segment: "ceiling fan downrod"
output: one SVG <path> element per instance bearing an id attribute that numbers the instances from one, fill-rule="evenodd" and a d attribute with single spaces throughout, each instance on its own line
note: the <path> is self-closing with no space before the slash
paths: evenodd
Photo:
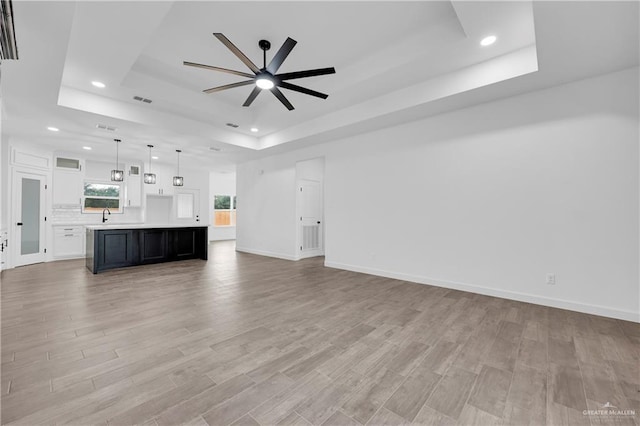
<path id="1" fill-rule="evenodd" d="M 258 44 L 261 50 L 263 50 L 263 70 L 267 68 L 266 61 L 266 52 L 270 49 L 271 45 L 271 43 L 267 40 L 262 39 L 264 40 L 259 40 Z"/>

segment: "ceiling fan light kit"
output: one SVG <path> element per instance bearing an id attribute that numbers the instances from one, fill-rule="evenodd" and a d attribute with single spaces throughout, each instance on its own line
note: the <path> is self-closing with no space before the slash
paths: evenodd
<path id="1" fill-rule="evenodd" d="M 225 85 L 203 90 L 204 93 L 213 93 L 232 88 L 253 85 L 253 89 L 243 104 L 244 107 L 249 107 L 262 90 L 270 90 L 279 101 L 289 110 L 294 110 L 293 106 L 278 88 L 283 88 L 323 99 L 326 99 L 329 95 L 293 84 L 286 81 L 295 79 L 332 74 L 336 73 L 335 68 L 331 67 L 278 74 L 276 73 L 297 42 L 289 36 L 267 66 L 266 59 L 266 52 L 271 48 L 271 43 L 266 40 L 260 40 L 258 44 L 263 53 L 263 68 L 259 68 L 226 37 L 221 33 L 213 33 L 213 35 L 250 69 L 253 74 L 224 68 L 184 61 L 183 65 L 217 71 L 249 78 L 249 80 L 242 81 Z"/>

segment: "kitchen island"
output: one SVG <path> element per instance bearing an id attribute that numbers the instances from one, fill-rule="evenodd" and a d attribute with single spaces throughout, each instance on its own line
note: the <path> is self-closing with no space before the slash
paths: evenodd
<path id="1" fill-rule="evenodd" d="M 137 224 L 129 225 L 105 225 L 86 226 L 86 267 L 95 274 L 110 269 L 132 266 L 190 259 L 200 259 L 207 260 L 208 252 L 208 226 L 154 225 Z"/>

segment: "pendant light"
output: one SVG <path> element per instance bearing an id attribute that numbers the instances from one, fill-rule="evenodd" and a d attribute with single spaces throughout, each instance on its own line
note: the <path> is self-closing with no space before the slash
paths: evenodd
<path id="1" fill-rule="evenodd" d="M 179 156 L 181 152 L 181 150 L 176 150 L 178 159 L 177 162 L 177 176 L 173 176 L 173 186 L 183 186 L 184 184 L 184 179 L 181 175 L 180 177 L 179 160 Z"/>
<path id="2" fill-rule="evenodd" d="M 155 184 L 156 182 L 156 174 L 152 173 L 151 172 L 151 148 L 155 147 L 152 145 L 147 145 L 149 149 L 149 173 L 144 173 L 144 183 L 147 184 Z"/>
<path id="3" fill-rule="evenodd" d="M 122 182 L 124 177 L 124 172 L 123 170 L 119 170 L 119 152 L 118 148 L 121 141 L 120 139 L 113 139 L 116 143 L 116 166 L 114 170 L 111 170 L 111 181 Z"/>

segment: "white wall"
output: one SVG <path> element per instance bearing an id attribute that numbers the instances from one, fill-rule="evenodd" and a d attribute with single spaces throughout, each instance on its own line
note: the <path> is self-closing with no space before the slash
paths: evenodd
<path id="1" fill-rule="evenodd" d="M 639 321 L 639 195 L 638 68 L 623 71 L 481 105 L 390 128 L 243 164 L 238 167 L 238 248 L 285 258 L 295 258 L 295 241 L 294 198 L 295 161 L 325 155 L 325 181 L 326 265 L 603 315 Z M 557 274 L 556 286 L 544 284 L 547 272 Z"/>
<path id="2" fill-rule="evenodd" d="M 237 194 L 239 202 L 237 211 L 236 250 L 289 259 L 297 259 L 296 244 L 296 200 L 295 196 L 296 180 L 295 163 L 298 159 L 299 151 L 243 164 L 237 167 Z"/>
<path id="3" fill-rule="evenodd" d="M 210 194 L 209 209 L 209 223 L 211 224 L 209 227 L 209 241 L 226 240 L 232 240 L 236 239 L 236 226 L 231 226 L 219 227 L 213 226 L 214 208 L 214 195 L 229 195 L 232 197 L 236 195 L 236 173 L 226 173 L 210 172 L 209 177 Z"/>

